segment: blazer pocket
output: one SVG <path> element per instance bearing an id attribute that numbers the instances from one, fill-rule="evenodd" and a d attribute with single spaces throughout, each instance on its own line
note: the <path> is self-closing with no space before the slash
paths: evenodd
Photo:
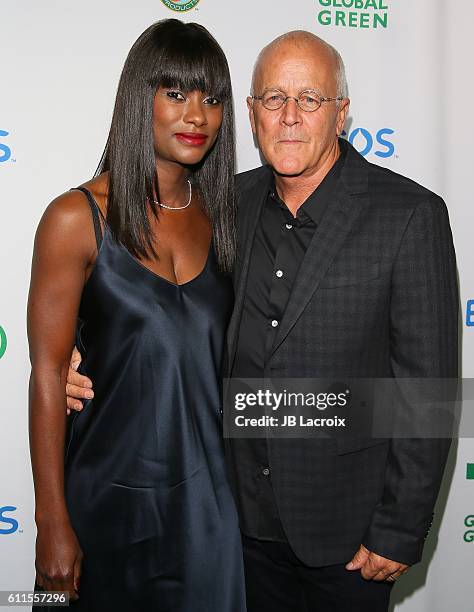
<path id="1" fill-rule="evenodd" d="M 381 265 L 380 263 L 376 263 L 366 266 L 368 267 L 354 269 L 351 273 L 331 275 L 330 269 L 324 279 L 320 282 L 320 288 L 329 288 L 355 285 L 375 279 L 388 272 L 392 266 L 388 265 Z"/>
<path id="2" fill-rule="evenodd" d="M 390 440 L 387 438 L 354 437 L 353 437 L 340 436 L 336 438 L 336 451 L 338 455 L 342 455 L 367 449 L 376 446 L 384 444 L 388 444 Z"/>

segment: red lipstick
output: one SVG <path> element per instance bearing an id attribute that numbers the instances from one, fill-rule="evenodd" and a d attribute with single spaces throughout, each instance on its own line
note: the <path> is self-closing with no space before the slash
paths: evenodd
<path id="1" fill-rule="evenodd" d="M 184 133 L 176 133 L 175 135 L 178 140 L 183 143 L 188 145 L 195 146 L 199 146 L 204 144 L 208 137 L 206 134 L 193 132 L 188 132 Z"/>

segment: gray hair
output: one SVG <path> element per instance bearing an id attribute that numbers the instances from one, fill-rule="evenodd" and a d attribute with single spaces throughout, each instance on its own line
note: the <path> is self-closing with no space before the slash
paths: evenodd
<path id="1" fill-rule="evenodd" d="M 257 71 L 261 61 L 266 52 L 276 46 L 284 42 L 289 41 L 308 43 L 312 43 L 316 42 L 323 46 L 333 55 L 336 66 L 336 84 L 337 88 L 336 97 L 348 98 L 348 87 L 344 63 L 340 54 L 334 47 L 321 38 L 310 32 L 303 30 L 296 30 L 285 33 L 275 39 L 262 49 L 257 58 L 254 65 L 252 77 L 252 93 L 254 93 L 254 85 Z"/>

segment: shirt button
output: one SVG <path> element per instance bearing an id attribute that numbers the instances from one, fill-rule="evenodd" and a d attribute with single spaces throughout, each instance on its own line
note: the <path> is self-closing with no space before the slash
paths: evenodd
<path id="1" fill-rule="evenodd" d="M 271 473 L 270 472 L 269 468 L 264 468 L 262 471 L 263 475 L 267 476 Z"/>
<path id="2" fill-rule="evenodd" d="M 276 276 L 279 278 L 281 278 L 283 275 L 283 271 L 281 270 L 277 270 L 276 272 Z"/>
<path id="3" fill-rule="evenodd" d="M 278 324 L 279 324 L 277 320 L 272 320 L 271 323 L 272 327 L 274 327 L 274 328 L 278 326 Z"/>
<path id="4" fill-rule="evenodd" d="M 286 229 L 288 229 L 289 230 L 293 228 L 293 225 L 291 224 L 287 224 L 285 225 Z"/>

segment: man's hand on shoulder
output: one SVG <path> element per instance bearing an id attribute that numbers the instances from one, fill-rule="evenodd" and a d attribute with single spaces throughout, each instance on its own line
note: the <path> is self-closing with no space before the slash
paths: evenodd
<path id="1" fill-rule="evenodd" d="M 409 566 L 405 564 L 388 559 L 368 550 L 365 546 L 361 545 L 351 561 L 346 565 L 346 569 L 353 571 L 360 569 L 362 577 L 367 580 L 384 581 L 392 582 L 408 570 Z"/>
<path id="2" fill-rule="evenodd" d="M 92 389 L 92 381 L 87 377 L 80 374 L 77 371 L 82 359 L 81 355 L 75 346 L 74 348 L 71 357 L 71 358 L 66 387 L 67 403 L 67 414 L 70 414 L 71 410 L 80 411 L 83 409 L 82 399 L 91 399 L 94 397 L 94 393 Z"/>

